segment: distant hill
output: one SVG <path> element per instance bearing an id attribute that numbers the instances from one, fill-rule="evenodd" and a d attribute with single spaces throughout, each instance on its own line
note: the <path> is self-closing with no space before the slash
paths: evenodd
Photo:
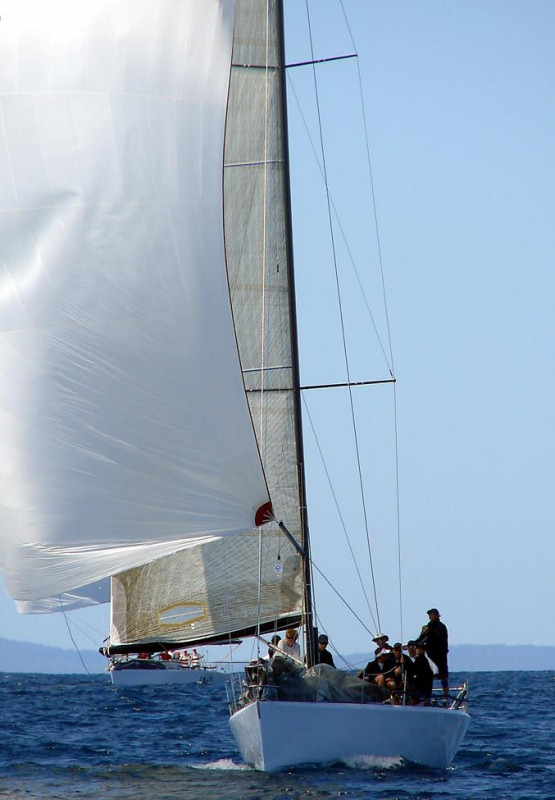
<path id="1" fill-rule="evenodd" d="M 555 670 L 555 646 L 514 645 L 451 645 L 449 652 L 449 668 L 451 672 L 488 671 L 532 671 Z M 350 663 L 360 664 L 369 659 L 369 653 L 362 654 L 358 653 L 349 657 Z"/>
<path id="2" fill-rule="evenodd" d="M 85 665 L 86 669 L 76 651 L 57 647 L 51 647 L 38 644 L 17 641 L 0 638 L 0 672 L 37 673 L 72 674 L 89 672 L 96 674 L 101 673 L 107 668 L 107 659 L 94 650 L 81 651 L 80 655 Z"/>
<path id="3" fill-rule="evenodd" d="M 104 673 L 108 661 L 95 650 L 80 651 L 85 667 L 76 651 L 57 647 L 52 647 L 0 638 L 0 672 L 71 674 L 90 672 L 94 674 Z M 494 671 L 528 671 L 555 670 L 555 646 L 509 645 L 456 645 L 451 647 L 449 657 L 449 664 L 451 672 Z M 367 652 L 347 655 L 350 664 L 365 664 L 371 655 Z"/>
<path id="4" fill-rule="evenodd" d="M 451 648 L 450 653 L 450 670 L 455 671 L 530 671 L 555 670 L 555 647 L 551 646 L 516 645 L 512 646 L 504 645 L 472 645 L 458 645 Z"/>

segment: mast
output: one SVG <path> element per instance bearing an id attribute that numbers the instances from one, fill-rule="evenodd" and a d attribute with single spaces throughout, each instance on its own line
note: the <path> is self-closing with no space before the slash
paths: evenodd
<path id="1" fill-rule="evenodd" d="M 277 0 L 278 31 L 279 43 L 279 67 L 281 98 L 281 114 L 283 145 L 285 218 L 287 265 L 289 276 L 289 299 L 291 335 L 292 370 L 293 376 L 298 473 L 301 523 L 301 541 L 304 552 L 303 564 L 304 568 L 305 633 L 307 665 L 314 664 L 316 647 L 313 614 L 313 596 L 309 531 L 306 501 L 301 397 L 295 286 L 291 202 L 290 168 L 288 138 L 285 44 L 283 0 Z"/>

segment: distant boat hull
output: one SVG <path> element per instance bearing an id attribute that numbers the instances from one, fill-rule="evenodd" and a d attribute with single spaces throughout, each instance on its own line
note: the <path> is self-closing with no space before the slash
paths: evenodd
<path id="1" fill-rule="evenodd" d="M 399 757 L 414 763 L 435 768 L 446 768 L 452 761 L 459 747 L 469 723 L 469 716 L 465 711 L 430 707 L 314 702 L 256 701 L 234 713 L 230 720 L 231 729 L 244 761 L 258 770 L 271 772 L 306 763 L 328 763 L 358 756 Z"/>
<path id="2" fill-rule="evenodd" d="M 213 669 L 202 668 L 198 669 L 189 669 L 178 662 L 146 661 L 133 660 L 129 662 L 124 662 L 109 670 L 112 683 L 117 686 L 160 685 L 178 684 L 182 685 L 199 683 L 208 685 L 213 684 L 223 684 L 228 677 L 226 673 Z"/>

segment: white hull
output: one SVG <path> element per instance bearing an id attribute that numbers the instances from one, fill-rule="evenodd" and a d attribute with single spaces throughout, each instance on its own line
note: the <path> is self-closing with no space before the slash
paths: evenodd
<path id="1" fill-rule="evenodd" d="M 398 757 L 419 764 L 436 768 L 446 768 L 455 756 L 469 723 L 469 716 L 466 712 L 432 707 L 371 704 L 366 705 L 318 702 L 256 701 L 234 713 L 230 720 L 231 728 L 244 761 L 259 770 L 271 772 L 306 763 L 328 763 L 357 756 Z"/>
<path id="2" fill-rule="evenodd" d="M 120 686 L 159 685 L 183 685 L 199 683 L 205 685 L 223 684 L 228 677 L 227 673 L 212 669 L 191 669 L 169 662 L 169 666 L 156 669 L 127 668 L 117 669 L 110 669 L 111 680 L 113 685 Z"/>

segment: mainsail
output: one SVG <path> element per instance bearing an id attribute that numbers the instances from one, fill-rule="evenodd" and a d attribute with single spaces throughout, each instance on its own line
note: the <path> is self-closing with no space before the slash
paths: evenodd
<path id="1" fill-rule="evenodd" d="M 225 139 L 224 191 L 225 244 L 234 322 L 246 391 L 276 519 L 284 521 L 297 542 L 303 542 L 302 493 L 299 469 L 299 428 L 294 345 L 292 341 L 291 268 L 287 242 L 286 161 L 283 121 L 283 74 L 279 39 L 279 3 L 256 0 L 236 1 L 232 65 Z M 203 544 L 113 577 L 110 652 L 158 648 L 162 645 L 204 643 L 299 624 L 303 607 L 303 559 L 274 521 L 262 529 Z"/>
<path id="2" fill-rule="evenodd" d="M 53 605 L 51 598 L 95 582 L 177 550 L 252 529 L 257 509 L 269 500 L 243 384 L 233 326 L 225 265 L 222 207 L 222 159 L 234 16 L 233 0 L 49 0 L 5 0 L 0 27 L 0 99 L 2 114 L 0 145 L 0 418 L 2 433 L 2 478 L 0 482 L 0 561 L 8 592 L 16 599 Z"/>

